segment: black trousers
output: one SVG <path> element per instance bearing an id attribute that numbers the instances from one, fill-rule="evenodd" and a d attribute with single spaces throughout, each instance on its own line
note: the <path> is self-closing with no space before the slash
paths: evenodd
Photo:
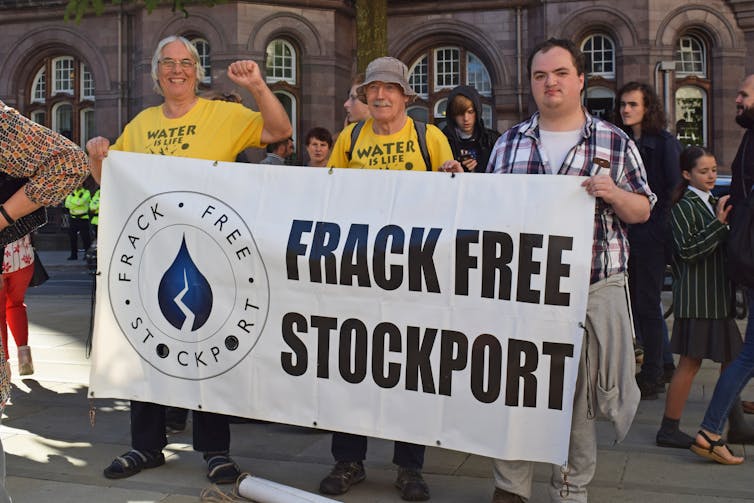
<path id="1" fill-rule="evenodd" d="M 637 340 L 642 344 L 644 351 L 644 361 L 639 375 L 641 379 L 647 382 L 658 382 L 663 372 L 663 345 L 664 341 L 663 326 L 664 321 L 660 304 L 665 266 L 664 248 L 659 244 L 655 246 L 642 243 L 631 243 L 630 254 L 628 265 L 629 285 L 632 312 Z"/>
<path id="2" fill-rule="evenodd" d="M 138 450 L 148 450 L 157 451 L 163 449 L 167 444 L 165 429 L 165 405 L 146 402 L 131 401 L 131 425 L 132 447 Z M 193 444 L 194 450 L 202 452 L 228 452 L 230 445 L 230 432 L 228 416 L 219 414 L 197 411 L 193 411 Z"/>
<path id="3" fill-rule="evenodd" d="M 78 234 L 81 235 L 84 250 L 87 250 L 91 246 L 90 224 L 88 219 L 76 218 L 71 216 L 69 220 L 70 222 L 69 229 L 70 251 L 72 257 L 76 257 L 78 250 Z"/>
<path id="4" fill-rule="evenodd" d="M 331 449 L 334 459 L 338 462 L 349 462 L 362 461 L 366 458 L 367 444 L 367 436 L 357 435 L 339 432 L 333 432 L 332 445 Z M 395 441 L 394 446 L 393 463 L 400 467 L 417 470 L 421 470 L 424 462 L 425 446 L 403 442 Z"/>

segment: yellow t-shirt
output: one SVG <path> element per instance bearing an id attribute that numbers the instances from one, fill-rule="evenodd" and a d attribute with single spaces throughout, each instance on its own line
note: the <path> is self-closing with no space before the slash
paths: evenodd
<path id="1" fill-rule="evenodd" d="M 111 148 L 116 150 L 141 153 L 166 155 L 233 162 L 240 152 L 249 147 L 262 147 L 261 136 L 263 121 L 261 114 L 236 103 L 207 100 L 200 97 L 195 106 L 182 117 L 173 119 L 165 117 L 161 106 L 150 107 L 142 111 L 126 125 L 122 133 Z"/>
<path id="2" fill-rule="evenodd" d="M 400 131 L 390 135 L 379 135 L 375 134 L 372 127 L 373 119 L 368 119 L 360 132 L 349 161 L 346 153 L 351 149 L 351 133 L 356 124 L 351 124 L 339 134 L 327 164 L 330 167 L 382 169 L 426 170 L 426 166 L 421 154 L 413 121 L 409 116 L 405 125 Z M 426 124 L 426 143 L 433 171 L 437 171 L 444 162 L 454 158 L 446 136 L 434 125 Z"/>

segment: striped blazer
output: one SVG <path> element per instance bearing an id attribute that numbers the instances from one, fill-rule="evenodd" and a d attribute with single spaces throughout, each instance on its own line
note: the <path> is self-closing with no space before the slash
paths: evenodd
<path id="1" fill-rule="evenodd" d="M 675 318 L 692 318 L 723 319 L 731 316 L 730 287 L 725 269 L 724 256 L 724 241 L 728 233 L 728 227 L 720 222 L 709 210 L 704 201 L 695 193 L 687 189 L 680 201 L 674 205 L 671 211 L 671 223 L 674 247 L 674 253 L 672 262 L 673 284 L 673 309 Z"/>

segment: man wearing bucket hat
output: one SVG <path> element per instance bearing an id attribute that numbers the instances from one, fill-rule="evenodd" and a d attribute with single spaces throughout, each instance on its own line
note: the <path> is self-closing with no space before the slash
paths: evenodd
<path id="1" fill-rule="evenodd" d="M 415 122 L 406 113 L 407 104 L 417 95 L 408 84 L 408 70 L 402 62 L 392 57 L 382 57 L 374 60 L 368 65 L 364 82 L 355 89 L 360 101 L 367 104 L 371 117 L 348 126 L 339 135 L 327 164 L 331 167 L 463 172 L 461 165 L 455 160 L 446 137 L 436 126 Z M 336 463 L 330 474 L 320 482 L 320 492 L 332 495 L 342 494 L 366 478 L 363 462 L 366 456 L 367 437 L 334 431 L 331 450 Z M 398 475 L 395 484 L 405 501 L 421 501 L 429 499 L 429 489 L 421 474 L 424 460 L 425 446 L 396 441 L 394 445 L 393 463 L 398 466 Z"/>
<path id="2" fill-rule="evenodd" d="M 372 117 L 348 126 L 338 137 L 327 165 L 333 167 L 446 171 L 463 171 L 459 163 L 455 161 L 446 137 L 436 126 L 415 122 L 406 113 L 407 106 L 417 95 L 408 83 L 408 70 L 405 64 L 393 57 L 380 57 L 369 63 L 364 81 L 356 90 L 359 99 L 367 105 Z"/>

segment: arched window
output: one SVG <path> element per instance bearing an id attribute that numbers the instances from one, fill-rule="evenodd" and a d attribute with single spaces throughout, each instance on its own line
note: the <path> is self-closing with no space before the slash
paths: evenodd
<path id="1" fill-rule="evenodd" d="M 297 109 L 297 101 L 295 97 L 291 93 L 284 91 L 275 91 L 274 93 L 283 106 L 290 119 L 296 117 Z M 293 128 L 293 133 L 292 135 L 294 139 L 297 137 L 296 132 L 296 125 L 295 121 L 291 120 Z"/>
<path id="2" fill-rule="evenodd" d="M 70 55 L 57 55 L 43 59 L 35 68 L 28 86 L 28 101 L 23 108 L 24 113 L 34 121 L 63 134 L 78 144 L 83 145 L 94 133 L 94 117 L 95 83 L 93 75 L 84 61 Z"/>
<path id="3" fill-rule="evenodd" d="M 204 70 L 205 76 L 202 83 L 207 85 L 211 84 L 211 74 L 210 45 L 206 39 L 197 37 L 189 39 L 195 47 L 199 55 L 200 64 Z"/>
<path id="4" fill-rule="evenodd" d="M 705 44 L 699 37 L 692 35 L 684 35 L 679 38 L 676 48 L 675 56 L 676 74 L 678 77 L 694 75 L 701 78 L 707 78 L 707 52 Z"/>
<path id="5" fill-rule="evenodd" d="M 675 92 L 675 105 L 676 135 L 679 141 L 685 146 L 692 145 L 698 145 L 707 146 L 707 94 L 705 90 L 696 86 L 682 86 Z"/>
<path id="6" fill-rule="evenodd" d="M 296 52 L 292 45 L 287 41 L 282 39 L 275 39 L 267 46 L 266 55 L 266 79 L 268 83 L 273 83 L 282 81 L 296 86 L 296 65 L 297 63 Z"/>
<path id="7" fill-rule="evenodd" d="M 486 127 L 494 128 L 494 117 L 493 84 L 488 70 L 480 57 L 463 47 L 453 46 L 442 46 L 429 49 L 415 58 L 409 67 L 409 84 L 419 97 L 408 110 L 409 115 L 418 120 L 428 120 L 437 125 L 444 123 L 448 94 L 455 87 L 462 84 L 474 87 L 480 95 L 482 110 L 478 111 L 482 116 Z"/>
<path id="8" fill-rule="evenodd" d="M 589 36 L 582 42 L 581 49 L 586 59 L 586 73 L 590 76 L 599 76 L 610 80 L 615 79 L 615 53 L 613 41 L 605 35 L 601 34 L 594 34 Z"/>
<path id="9" fill-rule="evenodd" d="M 46 70 L 43 66 L 42 68 L 40 68 L 35 77 L 32 85 L 31 92 L 32 99 L 30 100 L 34 103 L 44 103 L 46 98 Z"/>
<path id="10" fill-rule="evenodd" d="M 414 92 L 415 92 L 421 97 L 426 99 L 429 95 L 428 88 L 428 79 L 427 56 L 423 56 L 416 61 L 409 70 L 409 84 Z"/>
<path id="11" fill-rule="evenodd" d="M 287 112 L 293 128 L 293 135 L 294 143 L 298 145 L 297 139 L 298 123 L 298 102 L 300 98 L 300 85 L 298 78 L 297 64 L 298 60 L 298 52 L 294 44 L 287 40 L 280 38 L 272 40 L 267 46 L 266 53 L 265 72 L 266 80 L 274 94 L 278 97 Z"/>
<path id="12" fill-rule="evenodd" d="M 484 64 L 473 54 L 469 52 L 467 55 L 467 84 L 473 87 L 483 96 L 492 96 L 492 88 L 490 76 Z"/>
<path id="13" fill-rule="evenodd" d="M 713 95 L 713 82 L 708 78 L 710 61 L 708 57 L 709 47 L 707 39 L 702 30 L 692 28 L 680 35 L 676 44 L 675 59 L 675 100 L 674 115 L 676 136 L 683 145 L 700 145 L 714 149 L 714 145 L 709 144 L 710 139 L 708 135 L 709 119 L 709 96 Z"/>

